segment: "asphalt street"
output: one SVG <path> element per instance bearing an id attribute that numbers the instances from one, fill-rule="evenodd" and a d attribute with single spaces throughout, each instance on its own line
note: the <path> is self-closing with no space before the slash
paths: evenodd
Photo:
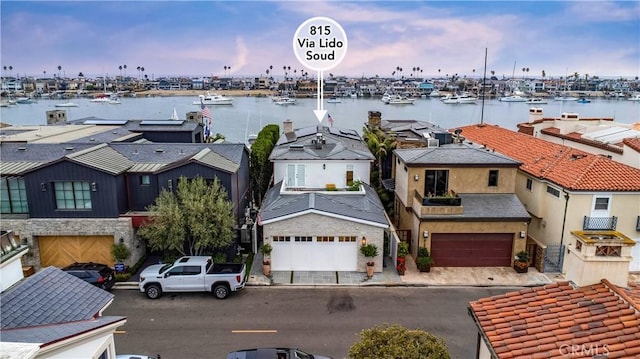
<path id="1" fill-rule="evenodd" d="M 476 328 L 467 311 L 469 301 L 518 289 L 489 287 L 483 288 L 401 287 L 344 288 L 257 287 L 250 287 L 223 300 L 217 300 L 207 293 L 166 294 L 158 300 L 150 300 L 136 290 L 114 290 L 115 300 L 103 315 L 121 315 L 127 317 L 127 324 L 120 328 L 115 338 L 117 352 L 153 355 L 161 354 L 162 359 L 226 358 L 227 352 L 243 348 L 282 346 L 297 347 L 313 354 L 323 354 L 337 358 L 346 358 L 349 347 L 359 339 L 358 334 L 361 330 L 383 323 L 404 325 L 409 328 L 421 328 L 444 338 L 453 357 L 465 359 L 475 357 L 476 339 Z"/>

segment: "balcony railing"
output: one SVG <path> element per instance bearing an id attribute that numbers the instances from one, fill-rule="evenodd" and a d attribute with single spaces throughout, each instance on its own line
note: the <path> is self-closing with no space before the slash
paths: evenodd
<path id="1" fill-rule="evenodd" d="M 617 216 L 607 217 L 592 217 L 584 216 L 583 226 L 583 230 L 616 230 L 617 220 Z"/>
<path id="2" fill-rule="evenodd" d="M 462 204 L 461 197 L 457 196 L 458 195 L 452 196 L 437 196 L 425 197 L 421 195 L 418 191 L 415 191 L 414 196 L 421 202 L 423 206 L 461 206 Z"/>
<path id="3" fill-rule="evenodd" d="M 414 191 L 413 210 L 422 216 L 425 215 L 460 215 L 464 213 L 464 208 L 462 204 L 461 198 L 457 196 L 453 197 L 447 197 L 443 196 L 435 197 L 425 197 L 417 191 Z"/>

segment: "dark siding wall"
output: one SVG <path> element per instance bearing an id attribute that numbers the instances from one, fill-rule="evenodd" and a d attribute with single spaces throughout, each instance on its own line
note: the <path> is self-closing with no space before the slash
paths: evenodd
<path id="1" fill-rule="evenodd" d="M 132 211 L 145 211 L 150 204 L 154 203 L 160 192 L 159 182 L 158 178 L 155 174 L 131 173 L 127 177 L 130 202 L 129 205 Z M 150 185 L 141 185 L 141 177 L 144 175 L 150 175 Z"/>
<path id="2" fill-rule="evenodd" d="M 108 218 L 119 217 L 119 202 L 121 195 L 117 192 L 124 192 L 124 187 L 119 188 L 119 182 L 116 176 L 84 166 L 67 161 L 62 161 L 32 172 L 25 175 L 25 184 L 27 188 L 30 213 L 30 218 Z M 56 210 L 55 190 L 52 183 L 58 181 L 84 181 L 96 184 L 96 191 L 91 191 L 92 209 L 66 210 Z M 45 185 L 46 191 L 42 191 L 41 182 Z"/>
<path id="3" fill-rule="evenodd" d="M 225 188 L 227 193 L 227 199 L 232 201 L 234 204 L 234 213 L 238 213 L 238 198 L 232 198 L 233 192 L 232 184 L 233 180 L 233 175 L 222 171 L 195 163 L 188 163 L 186 165 L 158 174 L 158 185 L 160 189 L 167 188 L 168 180 L 172 179 L 173 191 L 177 190 L 177 184 L 180 177 L 194 178 L 199 176 L 207 180 L 212 180 L 217 177 L 221 185 L 221 186 Z"/>

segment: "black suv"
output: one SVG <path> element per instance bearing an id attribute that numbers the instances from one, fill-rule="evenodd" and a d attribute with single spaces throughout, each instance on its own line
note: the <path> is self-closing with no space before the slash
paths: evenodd
<path id="1" fill-rule="evenodd" d="M 115 275 L 112 268 L 104 264 L 90 262 L 88 263 L 74 263 L 63 268 L 62 270 L 83 280 L 105 290 L 110 290 L 115 283 Z"/>

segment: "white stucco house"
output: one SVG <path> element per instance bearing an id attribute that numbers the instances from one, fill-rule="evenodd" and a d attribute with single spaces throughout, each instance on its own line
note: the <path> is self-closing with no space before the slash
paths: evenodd
<path id="1" fill-rule="evenodd" d="M 294 129 L 291 121 L 287 119 L 284 123 L 284 130 L 270 156 L 274 169 L 274 185 L 267 193 L 259 214 L 259 223 L 262 227 L 263 241 L 272 245 L 271 269 L 277 271 L 366 271 L 367 259 L 360 254 L 359 247 L 364 244 L 376 244 L 380 254 L 374 259 L 376 272 L 381 272 L 383 267 L 383 251 L 385 231 L 389 228 L 389 220 L 375 191 L 368 186 L 371 165 L 374 157 L 356 130 L 332 127 L 316 126 Z"/>

